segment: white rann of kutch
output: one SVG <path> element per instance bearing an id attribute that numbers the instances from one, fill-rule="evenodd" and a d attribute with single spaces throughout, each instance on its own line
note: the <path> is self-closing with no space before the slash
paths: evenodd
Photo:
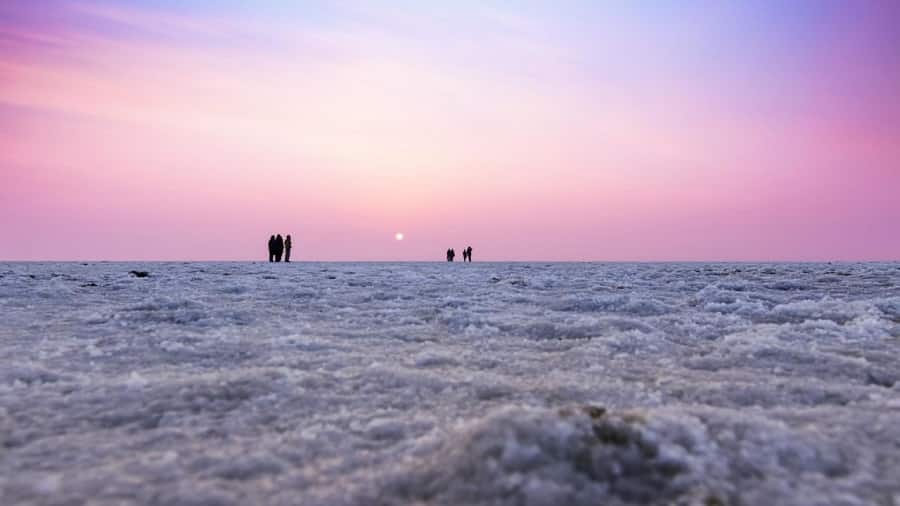
<path id="1" fill-rule="evenodd" d="M 115 263 L 0 263 L 0 504 L 329 505 L 896 505 L 900 498 L 900 264 L 438 264 Z"/>

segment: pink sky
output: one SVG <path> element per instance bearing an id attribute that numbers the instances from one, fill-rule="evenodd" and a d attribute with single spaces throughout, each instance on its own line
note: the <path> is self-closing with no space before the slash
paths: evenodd
<path id="1" fill-rule="evenodd" d="M 153 2 L 52 1 L 49 9 L 14 0 L 0 8 L 0 260 L 244 260 L 265 258 L 265 242 L 272 233 L 292 234 L 300 260 L 441 260 L 445 248 L 473 245 L 475 260 L 900 260 L 900 110 L 899 9 L 885 2 L 767 4 L 730 8 L 699 2 L 690 7 L 598 6 L 591 2 L 497 4 L 461 2 L 443 8 L 415 3 L 260 4 L 251 11 L 218 2 L 189 1 L 182 7 Z"/>

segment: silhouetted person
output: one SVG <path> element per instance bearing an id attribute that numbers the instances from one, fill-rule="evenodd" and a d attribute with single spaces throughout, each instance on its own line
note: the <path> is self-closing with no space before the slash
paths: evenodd
<path id="1" fill-rule="evenodd" d="M 269 262 L 274 262 L 275 258 L 275 242 L 276 240 L 274 235 L 272 235 L 269 240 L 268 243 Z"/>
<path id="2" fill-rule="evenodd" d="M 284 249 L 284 241 L 281 235 L 279 233 L 275 239 L 275 262 L 281 262 Z"/>
<path id="3" fill-rule="evenodd" d="M 454 249 L 452 247 L 450 250 L 450 262 L 453 262 L 456 254 Z"/>
<path id="4" fill-rule="evenodd" d="M 290 257 L 292 245 L 291 235 L 287 235 L 284 242 L 284 248 L 285 254 L 284 261 L 286 262 L 290 262 Z"/>
<path id="5" fill-rule="evenodd" d="M 451 261 L 451 249 L 448 248 L 447 252 L 446 250 L 446 261 L 449 262 Z"/>
<path id="6" fill-rule="evenodd" d="M 472 259 L 472 247 L 470 246 L 468 246 L 464 253 L 470 263 L 471 263 Z"/>

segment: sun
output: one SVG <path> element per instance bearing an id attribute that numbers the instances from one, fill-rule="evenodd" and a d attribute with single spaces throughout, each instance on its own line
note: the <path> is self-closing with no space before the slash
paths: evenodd
<path id="1" fill-rule="evenodd" d="M 400 232 L 399 232 L 395 234 L 395 239 L 398 241 L 402 241 L 404 238 L 404 234 Z"/>

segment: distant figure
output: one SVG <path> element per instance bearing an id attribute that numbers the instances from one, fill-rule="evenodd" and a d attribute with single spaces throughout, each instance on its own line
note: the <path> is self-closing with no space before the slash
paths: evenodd
<path id="1" fill-rule="evenodd" d="M 472 248 L 473 247 L 469 246 L 464 251 L 465 258 L 466 256 L 469 263 L 470 262 L 471 264 L 472 258 Z"/>
<path id="2" fill-rule="evenodd" d="M 285 256 L 284 258 L 286 263 L 290 261 L 290 257 L 292 245 L 291 235 L 287 235 L 284 242 Z"/>
<path id="3" fill-rule="evenodd" d="M 272 235 L 269 240 L 268 243 L 269 262 L 274 262 L 275 260 L 275 242 L 276 240 L 274 235 Z"/>
<path id="4" fill-rule="evenodd" d="M 467 250 L 465 248 L 462 251 L 463 261 L 464 263 L 467 259 Z"/>
<path id="5" fill-rule="evenodd" d="M 449 249 L 446 252 L 446 261 L 448 262 L 452 261 L 451 258 L 451 249 L 447 248 Z"/>
<path id="6" fill-rule="evenodd" d="M 282 237 L 279 233 L 275 239 L 275 248 L 274 252 L 275 254 L 275 262 L 281 262 L 284 249 L 285 245 Z"/>
<path id="7" fill-rule="evenodd" d="M 452 247 L 450 250 L 450 262 L 453 262 L 456 254 L 454 249 Z"/>

